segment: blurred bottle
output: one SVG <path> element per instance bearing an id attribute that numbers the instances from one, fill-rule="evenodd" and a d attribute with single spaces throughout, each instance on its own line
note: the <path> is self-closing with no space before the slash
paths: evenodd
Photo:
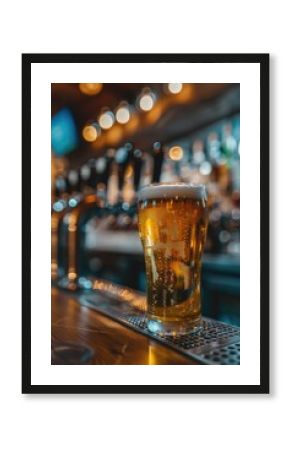
<path id="1" fill-rule="evenodd" d="M 210 161 L 212 165 L 212 172 L 211 183 L 217 183 L 218 187 L 217 191 L 221 200 L 227 195 L 230 185 L 231 180 L 229 168 L 225 155 L 222 148 L 222 143 L 218 136 L 217 132 L 214 131 L 209 133 L 207 141 L 207 153 Z"/>
<path id="2" fill-rule="evenodd" d="M 221 146 L 221 142 L 217 133 L 217 132 L 213 131 L 208 134 L 207 141 L 207 150 L 206 148 L 208 160 L 215 166 L 219 164 L 223 161 L 222 158 Z"/>
<path id="3" fill-rule="evenodd" d="M 237 149 L 234 154 L 232 160 L 231 168 L 232 174 L 232 195 L 233 201 L 235 206 L 238 207 L 241 205 L 239 204 L 240 198 L 240 143 L 238 143 L 237 148 Z"/>
<path id="4" fill-rule="evenodd" d="M 233 158 L 234 158 L 237 152 L 238 144 L 237 146 L 237 141 L 233 135 L 232 130 L 232 126 L 231 122 L 227 122 L 223 127 L 222 132 L 221 153 L 227 163 L 229 167 L 231 167 Z"/>
<path id="5" fill-rule="evenodd" d="M 207 157 L 205 150 L 205 146 L 204 141 L 200 139 L 196 139 L 193 143 L 192 150 L 192 158 L 191 162 L 192 172 L 191 182 L 194 183 L 207 185 L 208 189 L 211 178 L 212 170 L 213 170 L 212 163 Z M 210 188 L 207 193 L 210 195 Z"/>

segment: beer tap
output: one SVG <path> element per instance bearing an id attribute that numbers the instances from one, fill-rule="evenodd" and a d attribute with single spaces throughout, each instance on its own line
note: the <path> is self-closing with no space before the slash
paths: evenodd
<path id="1" fill-rule="evenodd" d="M 79 203 L 68 215 L 68 236 L 67 240 L 68 244 L 68 266 L 67 275 L 60 282 L 60 286 L 73 290 L 84 288 L 86 289 L 91 287 L 91 281 L 81 275 L 80 258 L 80 243 L 83 237 L 83 226 L 86 220 L 93 215 L 100 216 L 104 210 L 106 197 L 107 186 L 112 164 L 112 159 L 109 155 L 105 160 L 101 171 L 95 160 L 89 160 L 90 171 L 90 175 L 87 183 L 89 187 L 87 194 L 83 196 L 82 200 Z"/>
<path id="2" fill-rule="evenodd" d="M 51 276 L 52 280 L 56 280 L 59 274 L 58 271 L 58 247 L 59 241 L 58 237 L 60 217 L 67 206 L 67 198 L 68 194 L 66 188 L 66 184 L 64 176 L 58 176 L 56 179 L 53 191 L 53 197 L 51 219 Z"/>
<path id="3" fill-rule="evenodd" d="M 58 175 L 55 181 L 55 183 L 52 192 L 52 212 L 57 211 L 62 209 L 62 204 L 64 204 L 68 196 L 68 188 L 67 181 L 66 177 L 62 175 Z"/>
<path id="4" fill-rule="evenodd" d="M 143 163 L 143 154 L 141 150 L 137 148 L 136 148 L 133 153 L 133 170 L 134 176 L 133 180 L 134 188 L 134 199 L 136 202 L 136 196 L 139 188 L 141 176 L 141 172 Z"/>
<path id="5" fill-rule="evenodd" d="M 60 275 L 60 235 L 60 231 L 63 219 L 69 210 L 77 205 L 81 199 L 80 174 L 76 171 L 69 171 L 66 177 L 61 176 L 57 178 L 54 191 L 55 196 L 57 196 L 52 206 L 51 227 L 51 277 L 53 281 L 56 281 Z"/>
<path id="6" fill-rule="evenodd" d="M 152 149 L 153 163 L 153 170 L 151 183 L 157 183 L 160 181 L 164 156 L 164 152 L 162 146 L 160 142 L 155 142 L 153 145 Z"/>
<path id="7" fill-rule="evenodd" d="M 133 145 L 130 143 L 126 143 L 123 147 L 119 148 L 116 153 L 116 158 L 115 158 L 118 165 L 118 207 L 117 205 L 118 211 L 122 210 L 123 202 L 123 192 L 126 170 L 127 170 L 131 160 L 133 151 Z"/>
<path id="8" fill-rule="evenodd" d="M 129 211 L 128 212 L 130 219 L 129 228 L 135 230 L 137 229 L 138 220 L 137 213 L 137 194 L 139 190 L 141 181 L 141 176 L 143 164 L 144 164 L 143 153 L 140 149 L 136 148 L 133 155 L 133 180 L 134 194 Z"/>
<path id="9" fill-rule="evenodd" d="M 55 181 L 52 190 L 52 199 L 51 197 L 52 203 L 52 209 L 53 211 L 53 206 L 55 202 L 57 202 L 60 198 L 62 194 L 62 191 L 59 180 L 63 178 L 63 177 L 58 176 Z"/>
<path id="10" fill-rule="evenodd" d="M 107 204 L 107 212 L 109 213 L 107 217 L 107 229 L 118 229 L 120 226 L 120 220 L 122 223 L 122 218 L 126 212 L 128 206 L 123 197 L 124 190 L 125 178 L 127 171 L 130 165 L 130 162 L 133 149 L 133 145 L 131 143 L 127 143 L 116 150 L 114 162 L 114 172 L 117 179 L 117 183 L 113 186 L 111 186 L 110 198 Z"/>
<path id="11" fill-rule="evenodd" d="M 109 149 L 104 157 L 98 158 L 95 165 L 97 176 L 98 174 L 99 182 L 97 188 L 98 195 L 104 199 L 106 203 L 107 201 L 107 197 L 108 185 L 112 170 L 112 167 L 114 162 L 115 150 L 113 149 Z"/>
<path id="12" fill-rule="evenodd" d="M 122 205 L 122 209 L 124 212 L 120 217 L 119 223 L 121 229 L 135 228 L 137 224 L 137 220 L 136 211 L 137 213 L 136 205 L 137 193 L 140 185 L 141 171 L 143 163 L 143 152 L 138 148 L 134 148 L 132 152 L 130 160 L 130 166 L 132 175 L 131 178 L 131 184 L 128 197 L 124 197 L 124 201 Z"/>

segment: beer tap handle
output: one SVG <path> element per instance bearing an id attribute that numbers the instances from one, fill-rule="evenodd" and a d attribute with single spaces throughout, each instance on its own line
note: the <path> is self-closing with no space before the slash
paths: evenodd
<path id="1" fill-rule="evenodd" d="M 65 178 L 65 193 L 69 195 L 70 196 L 72 194 L 73 190 L 73 185 L 70 178 L 70 172 L 69 170 L 64 178 Z"/>
<path id="2" fill-rule="evenodd" d="M 115 159 L 118 165 L 118 184 L 119 196 L 122 191 L 124 183 L 125 172 L 130 159 L 130 152 L 132 148 L 131 148 L 128 144 L 122 147 L 121 147 L 117 150 Z"/>
<path id="3" fill-rule="evenodd" d="M 112 164 L 114 160 L 114 158 L 110 152 L 105 156 L 103 156 L 97 159 L 95 165 L 96 172 L 97 176 L 97 193 L 100 198 L 105 201 L 107 196 L 109 179 L 110 179 L 112 168 Z"/>
<path id="4" fill-rule="evenodd" d="M 52 192 L 52 197 L 55 201 L 56 200 L 60 197 L 61 193 L 61 191 L 57 181 L 57 179 L 56 179 L 53 185 Z"/>
<path id="5" fill-rule="evenodd" d="M 83 182 L 84 180 L 82 178 L 82 173 L 81 168 L 78 168 L 77 172 L 78 176 L 77 188 L 77 192 L 80 194 L 82 193 L 83 187 Z"/>
<path id="6" fill-rule="evenodd" d="M 80 169 L 80 186 L 81 192 L 85 192 L 85 191 L 88 186 L 90 175 L 90 167 L 87 162 L 86 164 L 82 165 Z"/>
<path id="7" fill-rule="evenodd" d="M 81 170 L 82 169 L 78 168 L 77 173 L 77 180 L 78 180 L 77 182 L 76 189 L 79 194 L 81 194 L 82 190 L 82 185 Z"/>
<path id="8" fill-rule="evenodd" d="M 118 166 L 118 189 L 119 193 L 121 193 L 123 186 L 124 182 L 125 170 L 126 164 L 122 163 L 119 163 Z"/>
<path id="9" fill-rule="evenodd" d="M 164 156 L 164 154 L 162 146 L 160 142 L 154 142 L 152 151 L 153 157 L 153 166 L 152 183 L 156 183 L 160 181 Z"/>
<path id="10" fill-rule="evenodd" d="M 99 183 L 99 177 L 96 168 L 96 161 L 95 159 L 91 159 L 88 163 L 90 171 L 90 173 L 87 184 L 91 189 L 95 191 L 97 187 L 98 181 Z"/>
<path id="11" fill-rule="evenodd" d="M 79 174 L 77 170 L 70 170 L 67 177 L 69 186 L 69 191 L 71 194 L 74 193 L 79 192 Z"/>
<path id="12" fill-rule="evenodd" d="M 134 181 L 134 189 L 135 193 L 138 191 L 140 183 L 141 173 L 142 166 L 143 162 L 142 157 L 143 155 L 141 150 L 139 149 L 135 149 L 133 153 L 133 161 Z"/>
<path id="13" fill-rule="evenodd" d="M 114 161 L 114 156 L 115 154 L 112 150 L 111 152 L 107 152 L 107 154 L 105 158 L 104 156 L 103 163 L 103 168 L 101 171 L 101 181 L 104 185 L 105 186 L 105 190 L 107 193 L 109 180 L 112 173 L 112 169 Z"/>
<path id="14" fill-rule="evenodd" d="M 59 197 L 61 197 L 66 194 L 67 194 L 69 189 L 68 182 L 67 178 L 66 177 L 62 175 L 58 175 L 55 182 L 56 189 L 56 193 L 57 191 Z"/>

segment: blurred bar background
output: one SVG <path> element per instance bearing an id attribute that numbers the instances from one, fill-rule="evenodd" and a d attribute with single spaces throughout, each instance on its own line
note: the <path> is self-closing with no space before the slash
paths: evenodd
<path id="1" fill-rule="evenodd" d="M 203 183 L 207 185 L 210 212 L 208 234 L 202 272 L 202 293 L 203 315 L 235 325 L 239 325 L 240 309 L 240 108 L 240 90 L 238 84 L 124 84 L 78 83 L 72 84 L 51 84 L 52 138 L 52 279 L 72 290 L 80 288 L 89 289 L 91 277 L 103 279 L 141 291 L 146 292 L 146 281 L 143 252 L 138 234 L 136 210 L 136 194 L 141 187 L 152 182 L 181 181 L 193 183 Z"/>

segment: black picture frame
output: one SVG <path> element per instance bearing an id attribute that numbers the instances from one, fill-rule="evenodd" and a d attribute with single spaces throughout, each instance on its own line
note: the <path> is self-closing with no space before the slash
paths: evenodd
<path id="1" fill-rule="evenodd" d="M 117 394 L 207 394 L 248 394 L 269 393 L 269 58 L 269 54 L 22 54 L 22 156 L 22 185 L 22 393 L 36 393 Z M 31 385 L 31 378 L 31 66 L 34 63 L 171 63 L 255 63 L 260 65 L 260 150 L 260 180 L 260 346 L 260 384 L 254 385 L 143 385 Z"/>

